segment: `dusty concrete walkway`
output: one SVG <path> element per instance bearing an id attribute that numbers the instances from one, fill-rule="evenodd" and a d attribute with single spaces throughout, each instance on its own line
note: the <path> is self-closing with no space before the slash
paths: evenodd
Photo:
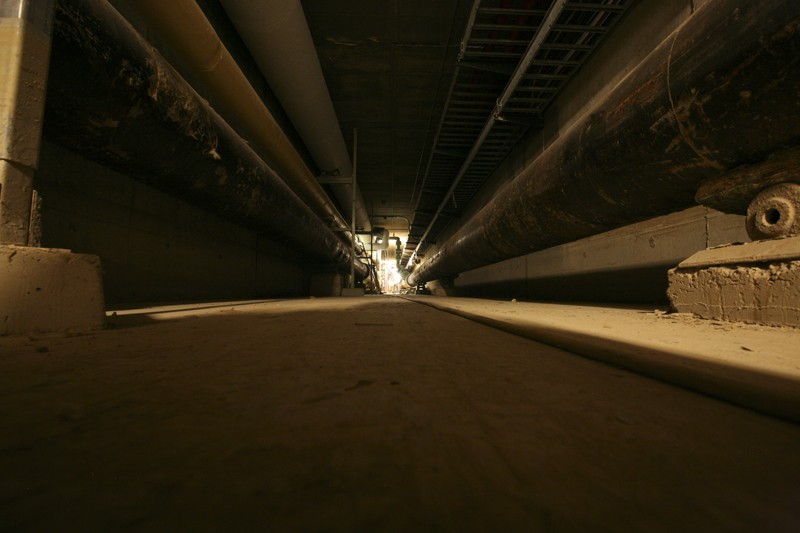
<path id="1" fill-rule="evenodd" d="M 74 338 L 0 338 L 0 531 L 125 530 L 379 530 L 674 531 L 679 530 L 792 531 L 800 521 L 800 427 L 555 349 L 414 303 L 386 297 L 273 302 L 148 314 L 144 311 L 114 318 L 116 329 Z"/>
<path id="2" fill-rule="evenodd" d="M 671 313 L 640 306 L 616 307 L 608 306 L 485 300 L 481 299 L 414 296 L 404 298 L 574 353 L 749 408 L 800 424 L 800 328 L 768 326 L 700 319 L 691 314 Z"/>

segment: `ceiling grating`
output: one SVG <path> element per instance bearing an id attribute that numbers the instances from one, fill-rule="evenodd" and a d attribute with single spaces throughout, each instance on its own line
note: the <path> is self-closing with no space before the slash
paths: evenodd
<path id="1" fill-rule="evenodd" d="M 568 80 L 591 54 L 606 33 L 611 30 L 633 0 L 475 0 L 461 46 L 458 64 L 454 74 L 439 125 L 431 145 L 427 162 L 420 170 L 411 203 L 416 206 L 402 261 L 406 265 L 414 254 L 421 256 L 454 217 L 458 217 L 473 197 L 527 130 L 540 127 L 542 114 Z"/>

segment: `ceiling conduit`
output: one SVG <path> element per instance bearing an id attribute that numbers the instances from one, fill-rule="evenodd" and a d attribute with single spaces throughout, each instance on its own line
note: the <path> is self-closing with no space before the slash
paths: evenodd
<path id="1" fill-rule="evenodd" d="M 542 128 L 541 117 L 565 85 L 624 15 L 633 0 L 610 0 L 586 2 L 555 0 L 474 0 L 447 97 L 421 179 L 421 187 L 415 187 L 411 200 L 415 204 L 414 215 L 403 253 L 403 263 L 412 267 L 436 241 L 452 220 L 462 215 L 481 187 L 530 128 Z"/>
<path id="2" fill-rule="evenodd" d="M 800 39 L 800 4 L 794 0 L 709 0 L 624 79 L 590 112 L 568 129 L 548 148 L 409 276 L 408 284 L 417 285 L 537 251 L 695 205 L 694 196 L 703 181 L 793 149 L 800 140 L 800 69 L 796 68 Z"/>
<path id="3" fill-rule="evenodd" d="M 437 220 L 445 207 L 450 201 L 456 189 L 488 137 L 496 122 L 502 119 L 502 114 L 521 81 L 567 4 L 567 0 L 556 0 L 549 8 L 542 23 L 517 66 L 504 90 L 497 100 L 493 111 L 483 127 L 478 137 L 433 216 L 417 245 L 418 250 L 428 237 Z M 480 0 L 476 0 L 471 13 L 467 32 L 471 31 L 475 16 L 480 4 Z M 409 261 L 409 265 L 413 265 L 415 252 Z M 461 45 L 468 40 L 469 32 Z M 459 57 L 463 57 L 463 51 Z"/>
<path id="4" fill-rule="evenodd" d="M 236 126 L 239 132 L 283 178 L 294 192 L 311 207 L 316 214 L 350 238 L 349 227 L 260 98 L 221 41 L 195 0 L 127 0 L 144 20 L 172 49 L 194 76 L 208 89 L 211 103 L 227 120 Z"/>
<path id="5" fill-rule="evenodd" d="M 267 2 L 254 2 L 250 0 L 220 0 L 223 6 L 262 72 L 323 174 L 347 177 L 352 176 L 353 168 L 327 87 L 300 0 L 271 0 Z M 350 220 L 352 184 L 331 184 L 331 189 L 342 207 L 346 218 Z M 367 231 L 372 229 L 361 191 L 356 187 L 356 223 L 358 228 Z"/>

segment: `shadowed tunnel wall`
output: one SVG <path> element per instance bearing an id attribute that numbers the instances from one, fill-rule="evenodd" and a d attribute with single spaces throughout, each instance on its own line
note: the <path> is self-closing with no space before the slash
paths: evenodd
<path id="1" fill-rule="evenodd" d="M 45 143 L 35 185 L 43 198 L 43 246 L 99 255 L 103 266 L 106 303 L 152 302 L 159 301 L 305 296 L 308 290 L 308 276 L 304 264 L 296 254 L 260 235 L 95 163 L 51 143 Z"/>

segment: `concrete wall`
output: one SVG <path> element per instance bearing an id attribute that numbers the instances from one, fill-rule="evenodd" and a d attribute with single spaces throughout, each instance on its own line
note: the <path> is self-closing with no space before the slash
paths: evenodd
<path id="1" fill-rule="evenodd" d="M 115 303 L 300 296 L 308 294 L 308 276 L 296 254 L 255 233 L 88 160 L 51 143 L 44 143 L 40 165 L 35 185 L 43 198 L 43 246 L 70 249 L 76 252 L 99 255 L 103 266 L 106 303 Z"/>
<path id="2" fill-rule="evenodd" d="M 667 270 L 695 252 L 711 245 L 748 240 L 741 217 L 725 215 L 698 207 L 557 247 L 463 273 L 455 280 L 455 294 L 493 298 L 525 298 L 636 302 L 666 302 Z M 612 35 L 607 38 L 565 88 L 543 117 L 543 128 L 531 131 L 521 140 L 478 193 L 460 220 L 466 222 L 564 133 L 584 116 L 674 30 L 689 18 L 707 0 L 641 0 L 633 5 Z M 442 243 L 459 229 L 460 225 L 454 222 L 438 240 Z M 438 247 L 433 245 L 425 254 L 432 257 Z M 437 283 L 431 283 L 434 293 L 442 293 Z"/>

